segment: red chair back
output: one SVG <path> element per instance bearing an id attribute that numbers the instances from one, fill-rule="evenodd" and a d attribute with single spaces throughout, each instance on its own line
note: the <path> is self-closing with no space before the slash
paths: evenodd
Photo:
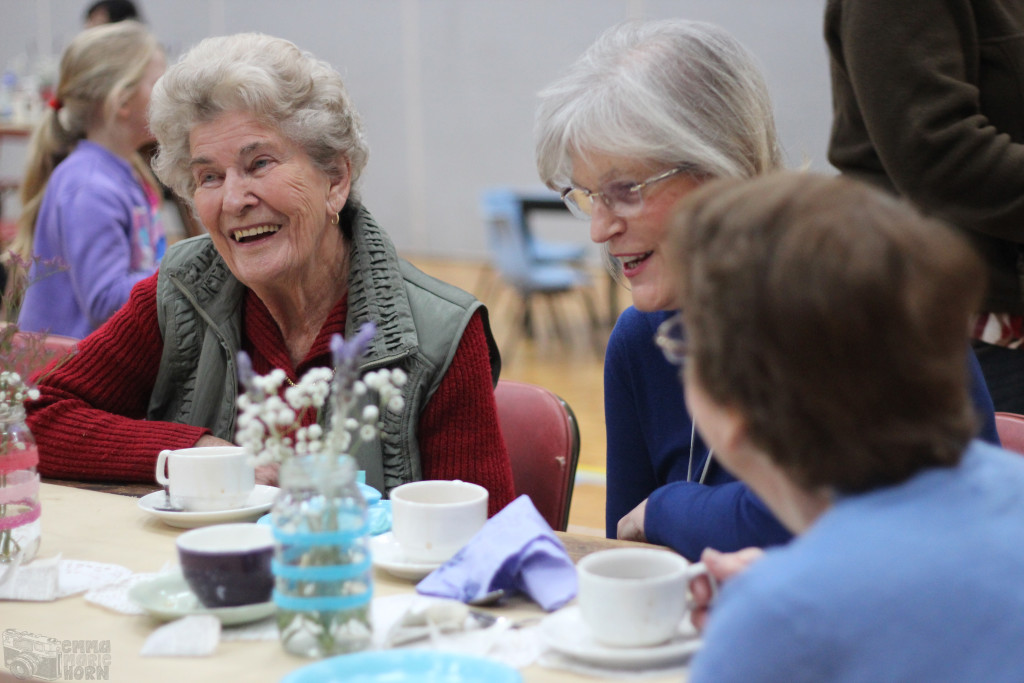
<path id="1" fill-rule="evenodd" d="M 996 429 L 1002 445 L 1005 449 L 1024 454 L 1024 415 L 1005 412 L 996 412 L 995 417 Z"/>
<path id="2" fill-rule="evenodd" d="M 499 421 L 510 456 L 516 493 L 529 495 L 535 507 L 554 530 L 566 531 L 580 447 L 579 430 L 574 414 L 568 404 L 551 391 L 533 384 L 504 380 L 500 380 L 495 391 Z"/>

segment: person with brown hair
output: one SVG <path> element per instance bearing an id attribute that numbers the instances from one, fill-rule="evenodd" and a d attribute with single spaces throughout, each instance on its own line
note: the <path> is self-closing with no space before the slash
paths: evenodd
<path id="1" fill-rule="evenodd" d="M 688 338 L 661 340 L 677 356 L 684 356 L 685 396 L 700 431 L 726 468 L 749 485 L 796 538 L 785 546 L 771 549 L 724 585 L 708 616 L 703 647 L 692 664 L 691 681 L 1017 680 L 1024 665 L 1018 642 L 1024 631 L 1024 496 L 1024 458 L 974 439 L 977 427 L 965 362 L 968 320 L 984 294 L 984 264 L 962 237 L 946 225 L 923 216 L 909 204 L 847 178 L 779 172 L 749 181 L 717 181 L 690 195 L 682 204 L 673 229 L 672 252 L 679 274 L 677 291 Z M 721 580 L 729 557 L 704 553 L 710 572 Z M 696 598 L 707 606 L 707 586 L 694 586 Z"/>
<path id="2" fill-rule="evenodd" d="M 84 23 L 86 28 L 128 20 L 143 21 L 138 9 L 132 0 L 97 0 L 89 5 L 84 14 Z"/>

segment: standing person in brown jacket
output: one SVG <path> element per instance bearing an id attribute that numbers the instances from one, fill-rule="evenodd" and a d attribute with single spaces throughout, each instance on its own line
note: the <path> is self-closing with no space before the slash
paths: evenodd
<path id="1" fill-rule="evenodd" d="M 828 0 L 825 13 L 825 36 L 830 53 L 834 115 L 828 158 L 839 171 L 905 196 L 925 211 L 961 227 L 984 257 L 988 270 L 987 298 L 971 325 L 972 338 L 997 410 L 1024 413 L 1024 292 L 1022 286 L 1024 227 L 1024 0 L 918 0 L 910 3 L 887 0 Z"/>

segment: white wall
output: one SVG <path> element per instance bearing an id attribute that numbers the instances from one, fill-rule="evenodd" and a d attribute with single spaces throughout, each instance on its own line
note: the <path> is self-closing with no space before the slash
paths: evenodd
<path id="1" fill-rule="evenodd" d="M 830 115 L 826 54 L 821 34 L 822 0 L 136 0 L 174 59 L 204 36 L 256 30 L 284 37 L 333 64 L 343 74 L 367 128 L 372 154 L 361 186 L 364 200 L 405 253 L 481 258 L 486 252 L 485 234 L 476 208 L 480 190 L 493 184 L 532 188 L 538 184 L 532 156 L 532 130 L 535 93 L 560 73 L 605 28 L 626 18 L 662 18 L 676 16 L 712 21 L 728 29 L 761 59 L 774 96 L 780 132 L 790 166 L 808 162 L 814 170 L 828 171 L 825 152 Z M 0 67 L 22 53 L 59 52 L 79 28 L 86 0 L 0 0 Z M 586 239 L 583 225 L 547 227 L 565 239 Z M 0 172 L 7 173 L 19 157 L 16 149 L 0 155 Z"/>

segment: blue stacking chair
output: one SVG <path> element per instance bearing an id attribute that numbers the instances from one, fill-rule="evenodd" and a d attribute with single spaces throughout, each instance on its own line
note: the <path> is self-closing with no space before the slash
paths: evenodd
<path id="1" fill-rule="evenodd" d="M 522 201 L 512 189 L 496 188 L 484 192 L 481 199 L 481 209 L 486 225 L 493 264 L 503 282 L 516 291 L 522 303 L 521 328 L 526 334 L 532 334 L 531 300 L 536 295 L 542 295 L 548 302 L 556 332 L 564 341 L 568 339 L 553 300 L 554 296 L 577 292 L 582 296 L 593 331 L 600 328 L 594 304 L 589 292 L 591 281 L 590 274 L 566 261 L 543 260 L 538 258 L 522 214 Z"/>

